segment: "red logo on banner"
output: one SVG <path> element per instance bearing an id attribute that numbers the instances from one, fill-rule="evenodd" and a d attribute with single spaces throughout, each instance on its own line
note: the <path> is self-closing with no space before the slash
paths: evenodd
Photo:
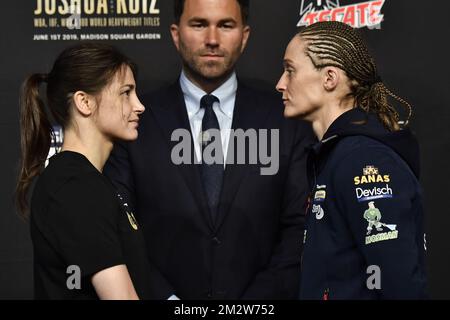
<path id="1" fill-rule="evenodd" d="M 365 27 L 372 28 L 379 27 L 384 17 L 381 10 L 385 2 L 385 0 L 366 1 L 344 6 L 340 5 L 339 0 L 301 0 L 300 20 L 296 26 L 307 26 L 316 22 L 325 21 L 339 21 L 350 25 L 356 28 L 361 28 Z"/>

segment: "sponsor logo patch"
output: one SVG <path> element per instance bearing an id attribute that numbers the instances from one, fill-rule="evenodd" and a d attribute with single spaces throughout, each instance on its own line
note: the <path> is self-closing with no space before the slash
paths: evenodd
<path id="1" fill-rule="evenodd" d="M 324 211 L 322 207 L 320 206 L 322 205 L 313 205 L 312 212 L 313 213 L 316 215 L 316 219 L 319 220 L 321 220 L 324 216 Z"/>
<path id="2" fill-rule="evenodd" d="M 391 180 L 389 175 L 384 174 L 380 174 L 378 168 L 377 168 L 373 166 L 366 166 L 363 170 L 363 175 L 361 176 L 355 176 L 354 179 L 354 185 L 359 185 L 371 183 L 389 183 Z"/>
<path id="3" fill-rule="evenodd" d="M 325 201 L 326 197 L 326 191 L 324 190 L 319 190 L 315 192 L 314 201 L 315 202 L 321 202 Z"/>
<path id="4" fill-rule="evenodd" d="M 386 184 L 385 187 L 374 187 L 370 189 L 364 189 L 360 187 L 356 188 L 355 191 L 358 202 L 363 202 L 377 199 L 392 198 L 393 198 L 393 190 L 388 186 L 390 185 Z"/>
<path id="5" fill-rule="evenodd" d="M 381 213 L 379 209 L 375 207 L 374 201 L 368 203 L 369 208 L 365 211 L 363 217 L 368 223 L 366 236 L 365 241 L 365 245 L 382 241 L 397 239 L 398 235 L 397 224 L 386 224 L 381 221 Z M 376 234 L 372 234 L 372 232 L 379 232 Z"/>

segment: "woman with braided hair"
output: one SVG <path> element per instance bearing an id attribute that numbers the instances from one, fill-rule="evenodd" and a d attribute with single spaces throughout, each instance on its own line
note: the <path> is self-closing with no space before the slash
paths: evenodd
<path id="1" fill-rule="evenodd" d="M 304 28 L 290 42 L 286 50 L 284 61 L 284 72 L 276 88 L 282 93 L 286 117 L 304 119 L 311 123 L 319 142 L 311 147 L 308 165 L 312 189 L 308 204 L 304 239 L 300 299 L 420 299 L 426 297 L 425 255 L 426 248 L 423 221 L 422 195 L 419 181 L 419 155 L 417 143 L 407 125 L 412 113 L 411 107 L 406 101 L 395 95 L 383 84 L 373 60 L 363 40 L 353 28 L 340 22 L 320 22 Z M 388 99 L 396 100 L 406 107 L 406 120 L 400 121 L 400 115 Z"/>

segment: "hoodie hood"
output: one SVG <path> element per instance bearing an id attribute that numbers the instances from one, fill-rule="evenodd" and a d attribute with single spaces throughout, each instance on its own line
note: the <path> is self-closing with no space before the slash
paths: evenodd
<path id="1" fill-rule="evenodd" d="M 377 115 L 366 112 L 360 108 L 355 108 L 344 113 L 334 121 L 325 134 L 322 140 L 313 148 L 319 157 L 323 150 L 331 147 L 341 139 L 347 136 L 363 135 L 376 140 L 389 147 L 396 153 L 406 162 L 417 178 L 420 176 L 420 167 L 419 146 L 416 138 L 409 128 L 402 129 L 397 131 L 391 132 L 384 127 L 378 119 Z"/>

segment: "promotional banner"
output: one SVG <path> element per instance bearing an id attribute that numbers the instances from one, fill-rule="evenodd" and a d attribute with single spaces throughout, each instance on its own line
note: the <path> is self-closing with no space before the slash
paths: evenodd
<path id="1" fill-rule="evenodd" d="M 160 0 L 37 0 L 33 15 L 33 24 L 35 31 L 33 35 L 33 40 L 40 41 L 95 40 L 161 40 L 160 29 L 161 25 L 159 4 Z"/>
<path id="2" fill-rule="evenodd" d="M 300 26 L 306 26 L 316 22 L 325 21 L 337 21 L 345 23 L 357 28 L 361 28 L 366 27 L 370 29 L 373 28 L 380 28 L 383 17 L 382 10 L 385 0 L 381 0 L 358 2 L 345 5 L 340 4 L 339 0 L 334 1 L 330 0 L 301 0 L 300 19 L 297 25 Z"/>

